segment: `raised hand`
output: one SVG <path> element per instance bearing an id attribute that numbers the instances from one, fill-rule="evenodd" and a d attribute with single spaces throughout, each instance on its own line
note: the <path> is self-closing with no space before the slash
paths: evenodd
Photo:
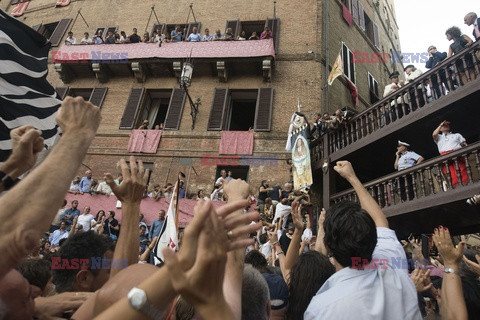
<path id="1" fill-rule="evenodd" d="M 12 153 L 7 162 L 11 163 L 11 168 L 14 172 L 6 172 L 11 175 L 18 176 L 30 169 L 36 162 L 38 154 L 44 148 L 44 141 L 41 135 L 41 131 L 31 126 L 25 125 L 11 130 L 10 135 L 12 142 Z M 10 168 L 6 169 L 10 171 Z"/>
<path id="2" fill-rule="evenodd" d="M 454 248 L 451 238 L 450 234 L 447 228 L 444 228 L 440 225 L 439 228 L 435 228 L 433 238 L 434 241 L 439 253 L 443 259 L 445 267 L 458 266 L 463 258 L 463 254 L 465 243 L 460 241 L 458 248 Z"/>
<path id="3" fill-rule="evenodd" d="M 73 134 L 86 137 L 93 139 L 100 123 L 101 117 L 99 108 L 90 103 L 85 101 L 80 97 L 73 98 L 71 97 L 66 97 L 63 101 L 61 106 L 58 111 L 56 118 L 56 121 L 63 131 L 64 135 Z"/>
<path id="4" fill-rule="evenodd" d="M 344 178 L 348 181 L 349 181 L 357 176 L 356 175 L 352 166 L 350 162 L 348 161 L 337 161 L 336 165 L 334 166 L 334 170 L 337 172 Z"/>
<path id="5" fill-rule="evenodd" d="M 135 157 L 131 156 L 130 159 L 130 168 L 124 159 L 120 159 L 119 165 L 121 169 L 123 177 L 123 182 L 119 185 L 116 184 L 113 177 L 110 173 L 105 173 L 107 183 L 111 188 L 113 192 L 119 200 L 125 203 L 139 203 L 142 199 L 148 177 L 148 169 L 144 170 L 143 164 L 141 160 L 138 161 L 138 168 L 136 162 Z"/>

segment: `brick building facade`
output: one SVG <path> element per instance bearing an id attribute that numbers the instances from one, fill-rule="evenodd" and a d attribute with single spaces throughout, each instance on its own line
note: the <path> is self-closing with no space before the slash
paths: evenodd
<path id="1" fill-rule="evenodd" d="M 168 58 L 150 57 L 106 65 L 102 63 L 49 63 L 49 80 L 60 94 L 84 96 L 101 105 L 103 121 L 83 163 L 93 170 L 94 178 L 102 179 L 103 172 L 116 172 L 115 164 L 120 158 L 132 155 L 127 150 L 131 127 L 138 127 L 145 116 L 145 108 L 155 100 L 165 113 L 177 111 L 177 118 L 172 118 L 169 130 L 164 130 L 160 144 L 155 154 L 133 154 L 149 164 L 152 171 L 151 184 L 172 182 L 178 170 L 187 173 L 188 191 L 194 193 L 199 189 L 212 190 L 214 180 L 218 175 L 219 166 L 202 166 L 202 154 L 219 155 L 221 131 L 237 126 L 237 130 L 247 130 L 249 126 L 255 129 L 253 156 L 278 158 L 278 166 L 249 166 L 234 172 L 234 176 L 244 175 L 255 189 L 263 179 L 269 179 L 272 184 L 283 184 L 290 179 L 288 166 L 285 160 L 289 157 L 284 148 L 290 119 L 300 99 L 303 112 L 311 119 L 314 112 L 334 112 L 337 108 L 348 107 L 353 110 L 362 111 L 380 98 L 390 72 L 403 67 L 391 63 L 391 58 L 385 63 L 353 63 L 353 51 L 367 54 L 400 51 L 393 0 L 372 0 L 278 1 L 275 8 L 273 1 L 205 1 L 194 4 L 193 9 L 201 35 L 207 27 L 212 34 L 218 28 L 223 34 L 228 25 L 237 34 L 243 29 L 249 34 L 254 30 L 262 31 L 265 24 L 273 28 L 275 52 L 274 56 L 231 57 L 231 51 L 227 56 L 193 58 L 194 72 L 189 92 L 194 101 L 200 98 L 199 112 L 193 130 L 189 102 L 179 87 L 179 66 L 187 57 L 182 54 Z M 54 6 L 56 0 L 32 0 L 19 19 L 45 35 L 54 45 L 51 51 L 61 51 L 67 32 L 71 30 L 79 43 L 85 31 L 92 36 L 98 28 L 131 34 L 133 28 L 137 28 L 139 35 L 152 30 L 157 22 L 169 30 L 179 23 L 190 29 L 194 22 L 187 3 L 166 0 L 154 8 L 159 21 L 152 15 L 151 4 L 132 0 L 116 1 L 71 0 L 66 6 Z M 345 73 L 357 87 L 359 95 L 359 106 L 355 107 L 346 80 L 337 80 L 329 88 L 325 80 L 340 50 L 344 58 Z M 214 128 L 212 111 L 222 92 L 227 95 L 222 106 L 225 120 Z M 19 1 L 14 0 L 0 4 L 6 11 L 11 12 Z M 104 52 L 121 53 L 116 45 L 103 45 Z M 132 115 L 127 112 L 129 101 L 138 107 Z M 234 124 L 228 114 L 242 118 L 239 124 Z M 142 44 L 129 44 L 131 49 Z M 246 117 L 242 110 L 249 110 Z M 82 174 L 85 168 L 81 168 L 78 174 Z"/>

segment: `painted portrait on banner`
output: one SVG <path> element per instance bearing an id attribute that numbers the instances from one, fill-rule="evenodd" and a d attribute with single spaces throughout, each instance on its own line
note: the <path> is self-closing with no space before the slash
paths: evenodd
<path id="1" fill-rule="evenodd" d="M 303 191 L 307 193 L 313 183 L 313 179 L 311 167 L 311 163 L 309 147 L 307 139 L 302 135 L 297 135 L 292 150 L 293 177 L 294 181 L 294 189 Z"/>

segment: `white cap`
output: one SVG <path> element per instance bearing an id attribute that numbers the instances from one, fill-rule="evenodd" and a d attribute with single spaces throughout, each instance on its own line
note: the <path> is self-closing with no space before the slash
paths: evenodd
<path id="1" fill-rule="evenodd" d="M 403 145 L 403 146 L 410 147 L 410 145 L 408 143 L 400 141 L 399 139 L 398 142 L 398 146 Z"/>

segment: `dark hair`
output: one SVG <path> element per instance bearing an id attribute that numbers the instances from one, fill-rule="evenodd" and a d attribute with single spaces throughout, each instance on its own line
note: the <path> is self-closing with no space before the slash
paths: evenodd
<path id="1" fill-rule="evenodd" d="M 103 212 L 104 216 L 106 216 L 105 211 L 101 209 L 102 210 L 100 210 L 97 212 L 95 220 L 98 222 L 99 222 L 99 218 L 100 212 Z"/>
<path id="2" fill-rule="evenodd" d="M 29 283 L 31 285 L 37 286 L 43 291 L 48 283 L 48 282 L 52 276 L 51 271 L 51 262 L 44 259 L 40 259 L 28 258 L 20 263 L 16 268 Z"/>
<path id="3" fill-rule="evenodd" d="M 352 258 L 366 259 L 371 262 L 373 252 L 377 242 L 377 233 L 375 224 L 373 220 L 367 212 L 361 208 L 359 204 L 349 201 L 342 201 L 331 206 L 327 212 L 324 224 L 325 234 L 324 241 L 333 256 L 341 266 L 348 267 L 352 265 Z"/>
<path id="4" fill-rule="evenodd" d="M 109 212 L 112 216 L 113 219 L 115 216 L 115 211 L 111 210 Z"/>
<path id="5" fill-rule="evenodd" d="M 263 273 L 263 272 L 267 272 L 267 269 L 268 263 L 266 259 L 262 253 L 257 250 L 252 250 L 245 255 L 245 264 L 250 264 L 256 269 Z"/>
<path id="6" fill-rule="evenodd" d="M 462 34 L 461 31 L 458 27 L 454 26 L 446 30 L 446 34 L 449 34 L 453 39 L 457 39 L 461 37 Z"/>
<path id="7" fill-rule="evenodd" d="M 476 274 L 470 270 L 464 261 L 461 261 L 460 272 L 462 284 L 462 289 L 466 304 L 468 313 L 468 319 L 477 319 L 477 317 L 480 312 L 480 283 Z M 468 259 L 476 263 L 475 256 L 476 252 L 470 249 L 465 249 L 464 254 Z"/>
<path id="8" fill-rule="evenodd" d="M 259 240 L 260 244 L 264 244 L 268 241 L 268 237 L 267 233 L 264 233 L 259 236 Z"/>
<path id="9" fill-rule="evenodd" d="M 115 246 L 113 241 L 109 237 L 90 231 L 75 234 L 62 245 L 56 255 L 62 259 L 66 259 L 70 262 L 73 258 L 80 259 L 89 259 L 88 268 L 94 275 L 98 274 L 99 269 L 90 269 L 92 264 L 92 258 L 104 257 L 105 253 L 109 250 L 114 251 Z M 57 293 L 72 291 L 76 276 L 81 269 L 53 269 L 52 274 Z"/>
<path id="10" fill-rule="evenodd" d="M 286 313 L 287 319 L 291 320 L 296 319 L 303 319 L 303 315 L 312 299 L 320 288 L 331 275 L 335 273 L 335 269 L 326 256 L 316 251 L 310 251 L 300 255 L 297 261 L 294 265 L 290 273 L 289 294 L 290 292 L 288 307 Z"/>

